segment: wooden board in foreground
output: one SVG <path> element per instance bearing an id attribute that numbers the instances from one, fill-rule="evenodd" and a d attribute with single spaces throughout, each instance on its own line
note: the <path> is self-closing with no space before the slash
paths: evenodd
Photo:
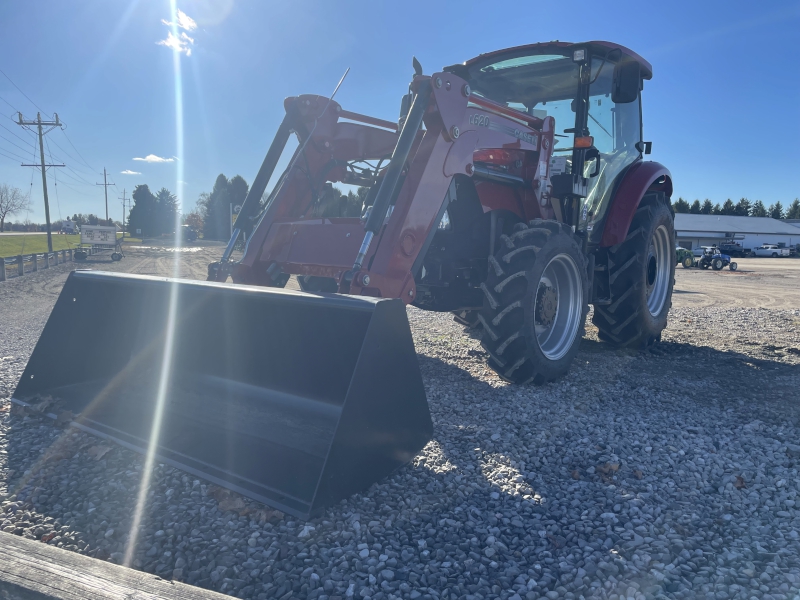
<path id="1" fill-rule="evenodd" d="M 0 600 L 153 600 L 157 599 L 174 600 L 222 600 L 230 597 L 215 592 L 176 582 L 166 581 L 156 576 L 92 558 L 0 531 Z"/>

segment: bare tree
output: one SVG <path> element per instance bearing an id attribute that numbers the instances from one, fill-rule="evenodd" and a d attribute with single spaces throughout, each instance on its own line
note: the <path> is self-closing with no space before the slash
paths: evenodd
<path id="1" fill-rule="evenodd" d="M 0 187 L 0 232 L 4 231 L 4 226 L 6 218 L 28 208 L 29 199 L 19 188 L 11 187 L 3 183 Z"/>

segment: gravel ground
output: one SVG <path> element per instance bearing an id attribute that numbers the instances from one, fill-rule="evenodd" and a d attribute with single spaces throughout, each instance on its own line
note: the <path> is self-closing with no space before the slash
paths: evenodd
<path id="1" fill-rule="evenodd" d="M 154 470 L 133 567 L 245 598 L 590 598 L 753 598 L 795 600 L 800 590 L 800 444 L 800 309 L 800 294 L 795 286 L 780 292 L 793 299 L 784 310 L 697 304 L 690 289 L 699 278 L 679 270 L 675 303 L 663 343 L 647 354 L 614 351 L 599 342 L 591 325 L 570 375 L 544 387 L 509 386 L 486 368 L 478 340 L 449 317 L 408 309 L 435 426 L 434 439 L 409 467 L 305 524 L 161 465 Z M 142 468 L 140 456 L 32 415 L 13 414 L 6 399 L 0 401 L 0 526 L 2 530 L 119 563 L 123 559 Z M 49 273 L 0 284 L 0 399 L 10 396 L 66 275 Z M 168 275 L 173 256 L 166 252 L 137 250 L 115 268 Z M 215 248 L 182 257 L 182 275 L 200 277 Z M 735 279 L 714 280 L 723 294 L 737 295 Z"/>

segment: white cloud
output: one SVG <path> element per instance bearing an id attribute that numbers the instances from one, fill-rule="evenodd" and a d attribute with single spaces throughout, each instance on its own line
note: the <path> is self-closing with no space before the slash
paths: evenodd
<path id="1" fill-rule="evenodd" d="M 141 175 L 141 173 L 136 171 L 128 170 L 127 169 L 123 171 L 122 170 L 121 174 L 132 175 Z"/>
<path id="2" fill-rule="evenodd" d="M 153 154 L 149 154 L 143 158 L 136 157 L 132 159 L 135 161 L 141 161 L 151 163 L 165 163 L 174 162 L 175 158 L 163 158 Z"/>
<path id="3" fill-rule="evenodd" d="M 185 30 L 178 35 L 169 30 L 166 39 L 155 42 L 159 45 L 162 45 L 172 49 L 177 52 L 181 53 L 185 53 L 187 57 L 191 55 L 192 50 L 191 46 L 194 45 L 194 39 L 185 33 L 185 31 L 194 31 L 197 27 L 196 21 L 178 9 L 175 21 L 168 21 L 162 18 L 162 23 L 165 25 Z"/>
<path id="4" fill-rule="evenodd" d="M 170 31 L 168 34 L 166 39 L 156 42 L 157 45 L 162 45 L 171 48 L 175 51 L 180 53 L 182 52 L 186 54 L 186 56 L 191 56 L 191 50 L 190 46 L 194 41 L 183 33 L 182 32 L 181 37 L 177 37 Z M 183 39 L 185 35 L 185 39 Z"/>
<path id="5" fill-rule="evenodd" d="M 162 19 L 162 23 L 169 26 L 177 25 L 179 28 L 191 31 L 197 28 L 196 22 L 182 11 L 178 9 L 176 17 L 176 22 L 172 22 Z"/>

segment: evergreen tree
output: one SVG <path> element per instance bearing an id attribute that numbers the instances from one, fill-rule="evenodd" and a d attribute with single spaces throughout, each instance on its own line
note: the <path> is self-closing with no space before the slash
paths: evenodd
<path id="1" fill-rule="evenodd" d="M 753 204 L 751 209 L 750 216 L 757 217 L 767 217 L 767 211 L 762 201 L 757 199 Z"/>
<path id="2" fill-rule="evenodd" d="M 174 232 L 176 228 L 176 219 L 178 211 L 178 206 L 177 197 L 167 189 L 162 187 L 156 195 L 156 205 L 154 215 L 154 227 L 156 231 L 156 235 L 167 234 Z"/>
<path id="3" fill-rule="evenodd" d="M 709 199 L 706 199 L 703 204 L 701 210 L 701 214 L 705 214 L 707 215 L 712 214 L 713 209 L 713 205 Z"/>
<path id="4" fill-rule="evenodd" d="M 796 198 L 789 207 L 786 212 L 785 219 L 800 219 L 800 199 Z"/>
<path id="5" fill-rule="evenodd" d="M 228 185 L 230 202 L 234 204 L 234 206 L 241 206 L 243 205 L 250 187 L 245 180 L 239 174 L 230 179 Z"/>
<path id="6" fill-rule="evenodd" d="M 680 198 L 673 204 L 673 208 L 675 213 L 690 213 L 690 206 L 688 202 L 682 198 Z"/>
<path id="7" fill-rule="evenodd" d="M 721 211 L 723 215 L 735 215 L 736 213 L 735 205 L 733 203 L 731 199 L 727 199 L 723 205 Z"/>
<path id="8" fill-rule="evenodd" d="M 746 198 L 741 198 L 739 202 L 736 204 L 735 211 L 736 216 L 749 216 L 751 211 L 751 205 L 750 201 Z"/>
<path id="9" fill-rule="evenodd" d="M 228 188 L 228 180 L 224 174 L 220 174 L 217 178 L 208 199 L 208 213 L 205 219 L 204 228 L 204 237 L 214 239 L 224 239 L 230 237 L 230 224 L 228 223 L 230 215 L 230 196 Z"/>
<path id="10" fill-rule="evenodd" d="M 719 215 L 723 214 L 722 209 L 722 208 L 719 203 L 718 203 L 713 206 L 711 214 L 715 215 Z"/>
<path id="11" fill-rule="evenodd" d="M 701 206 L 700 201 L 696 199 L 692 204 L 690 209 L 690 213 L 693 214 L 701 214 Z"/>
<path id="12" fill-rule="evenodd" d="M 784 214 L 782 205 L 779 200 L 775 204 L 770 206 L 768 210 L 768 216 L 774 219 L 784 219 Z"/>
<path id="13" fill-rule="evenodd" d="M 157 200 L 146 184 L 141 184 L 136 186 L 132 194 L 132 198 L 134 203 L 129 215 L 129 230 L 135 234 L 137 230 L 141 230 L 142 237 L 151 237 L 160 234 L 155 225 L 156 221 Z M 91 225 L 93 215 L 89 215 L 86 222 Z"/>

